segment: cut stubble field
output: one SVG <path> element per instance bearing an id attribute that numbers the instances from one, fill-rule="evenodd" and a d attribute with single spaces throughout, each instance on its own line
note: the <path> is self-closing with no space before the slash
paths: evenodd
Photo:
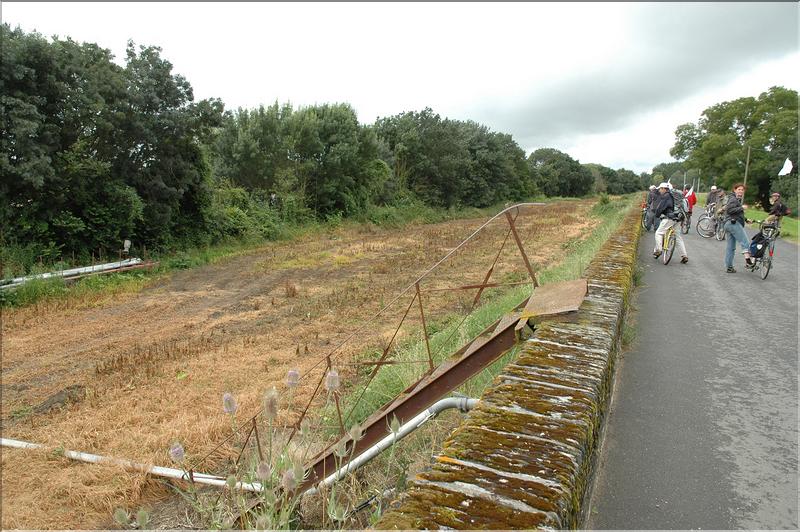
<path id="1" fill-rule="evenodd" d="M 275 243 L 206 267 L 178 272 L 134 294 L 126 294 L 97 305 L 38 306 L 4 311 L 2 326 L 2 436 L 44 444 L 48 450 L 2 449 L 2 528 L 104 528 L 112 526 L 111 515 L 115 507 L 135 508 L 170 496 L 163 483 L 143 474 L 124 471 L 120 467 L 72 462 L 51 451 L 57 447 L 169 466 L 168 447 L 180 441 L 191 458 L 206 454 L 231 433 L 231 419 L 222 411 L 222 394 L 233 393 L 244 416 L 258 412 L 265 391 L 274 386 L 284 393 L 286 372 L 295 367 L 304 377 L 292 400 L 296 406 L 308 400 L 318 379 L 311 368 L 396 295 L 485 221 L 477 218 L 388 230 L 367 226 L 324 231 L 291 242 Z M 599 221 L 590 214 L 594 199 L 548 204 L 517 220 L 519 232 L 535 270 L 555 265 L 564 254 L 563 244 L 587 238 Z M 424 281 L 424 289 L 481 283 L 507 232 L 507 226 L 497 222 Z M 355 355 L 382 349 L 393 333 L 405 308 L 398 309 L 374 321 L 336 353 L 343 379 L 355 378 L 347 362 Z M 426 318 L 433 322 L 468 308 L 475 293 L 455 291 L 425 298 Z M 507 244 L 498 260 L 491 280 L 519 281 L 525 269 L 515 245 Z M 234 441 L 204 463 L 205 472 L 223 472 L 239 452 Z M 291 422 L 296 410 L 281 412 L 282 422 Z"/>

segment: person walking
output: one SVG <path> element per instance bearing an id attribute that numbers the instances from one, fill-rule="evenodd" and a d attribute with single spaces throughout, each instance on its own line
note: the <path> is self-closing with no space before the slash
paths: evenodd
<path id="1" fill-rule="evenodd" d="M 724 230 L 727 236 L 728 236 L 725 255 L 725 264 L 727 273 L 736 273 L 733 263 L 735 252 L 736 242 L 738 241 L 743 251 L 747 266 L 751 264 L 750 249 L 750 244 L 749 240 L 744 229 L 745 220 L 743 204 L 742 204 L 745 188 L 743 184 L 738 183 L 733 186 L 733 191 L 728 197 L 725 209 L 725 215 Z"/>
<path id="2" fill-rule="evenodd" d="M 656 222 L 654 220 L 654 210 L 656 199 L 658 195 L 658 191 L 655 185 L 650 185 L 649 190 L 646 201 L 647 211 L 646 215 L 645 220 L 646 231 L 650 231 L 651 229 L 655 229 Z"/>
<path id="3" fill-rule="evenodd" d="M 674 201 L 669 189 L 669 183 L 661 182 L 658 188 L 658 195 L 655 201 L 654 215 L 656 220 L 661 220 L 655 235 L 655 246 L 653 254 L 654 258 L 659 258 L 663 251 L 663 239 L 667 230 L 679 223 L 675 210 Z M 675 230 L 675 236 L 677 249 L 681 256 L 681 263 L 686 264 L 688 261 L 688 256 L 683 238 L 680 230 Z"/>
<path id="4" fill-rule="evenodd" d="M 683 196 L 686 198 L 688 206 L 688 213 L 690 217 L 693 212 L 693 208 L 697 201 L 696 193 L 695 195 L 693 188 L 688 185 L 684 185 Z"/>

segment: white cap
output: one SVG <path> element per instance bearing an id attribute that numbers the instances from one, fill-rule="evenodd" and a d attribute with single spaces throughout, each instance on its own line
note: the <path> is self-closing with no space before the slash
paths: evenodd
<path id="1" fill-rule="evenodd" d="M 651 190 L 655 189 L 656 187 L 656 186 L 651 184 L 649 188 Z"/>
<path id="2" fill-rule="evenodd" d="M 669 189 L 670 187 L 669 183 L 663 182 L 657 187 L 660 188 L 664 188 Z"/>
<path id="3" fill-rule="evenodd" d="M 710 190 L 715 190 L 717 189 L 716 185 L 712 185 Z"/>

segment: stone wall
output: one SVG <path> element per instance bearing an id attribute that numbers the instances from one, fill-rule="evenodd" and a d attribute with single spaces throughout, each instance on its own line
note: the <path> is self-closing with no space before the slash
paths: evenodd
<path id="1" fill-rule="evenodd" d="M 639 210 L 632 209 L 617 232 L 604 244 L 587 269 L 589 294 L 577 313 L 548 319 L 537 324 L 534 336 L 525 343 L 517 359 L 507 366 L 484 393 L 478 405 L 444 445 L 432 468 L 414 479 L 397 508 L 387 511 L 376 525 L 375 529 L 418 529 L 422 528 L 487 529 L 575 528 L 580 525 L 581 507 L 590 481 L 597 444 L 612 385 L 615 360 L 636 263 L 636 249 L 640 233 Z"/>

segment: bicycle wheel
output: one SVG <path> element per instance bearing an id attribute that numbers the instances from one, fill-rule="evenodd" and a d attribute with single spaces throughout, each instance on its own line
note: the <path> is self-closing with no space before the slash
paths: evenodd
<path id="1" fill-rule="evenodd" d="M 762 280 L 765 280 L 767 277 L 771 268 L 772 261 L 774 249 L 774 242 L 771 242 L 763 257 L 761 267 L 761 271 L 760 273 Z"/>
<path id="2" fill-rule="evenodd" d="M 683 221 L 682 219 L 681 226 L 681 232 L 684 234 L 688 234 L 691 226 L 691 220 L 690 216 L 686 216 Z"/>
<path id="3" fill-rule="evenodd" d="M 709 238 L 715 235 L 716 229 L 714 219 L 705 214 L 701 215 L 696 224 L 696 230 L 699 235 L 704 238 Z"/>
<path id="4" fill-rule="evenodd" d="M 646 211 L 642 211 L 641 222 L 641 226 L 646 232 L 648 229 L 646 225 L 646 215 L 647 215 Z"/>
<path id="5" fill-rule="evenodd" d="M 674 229 L 670 228 L 665 235 L 664 240 L 664 247 L 662 256 L 664 265 L 667 265 L 670 261 L 672 257 L 674 251 L 675 245 L 675 238 Z"/>
<path id="6" fill-rule="evenodd" d="M 715 236 L 716 240 L 721 241 L 725 240 L 726 236 L 724 228 L 724 224 L 720 223 L 717 223 L 715 232 Z"/>

